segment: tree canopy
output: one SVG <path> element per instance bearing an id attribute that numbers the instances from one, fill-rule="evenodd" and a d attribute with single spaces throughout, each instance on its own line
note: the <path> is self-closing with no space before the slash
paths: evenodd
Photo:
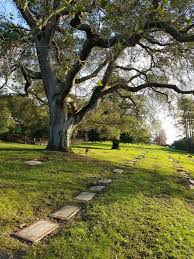
<path id="1" fill-rule="evenodd" d="M 112 93 L 121 91 L 134 93 L 139 92 L 149 95 L 153 91 L 165 96 L 171 91 L 181 94 L 194 94 L 194 89 L 191 89 L 191 81 L 189 76 L 192 76 L 193 62 L 194 27 L 193 18 L 194 5 L 192 0 L 181 1 L 163 0 L 142 1 L 138 0 L 128 1 L 90 0 L 78 1 L 67 1 L 53 0 L 47 1 L 33 0 L 13 0 L 14 4 L 21 16 L 22 21 L 18 23 L 5 17 L 1 17 L 1 35 L 0 39 L 1 51 L 1 70 L 5 85 L 12 74 L 11 79 L 23 80 L 25 87 L 18 92 L 23 95 L 33 94 L 34 81 L 40 80 L 48 101 L 50 116 L 50 124 L 48 148 L 59 150 L 69 149 L 72 132 L 75 128 L 91 110 L 98 106 L 105 96 Z M 88 102 L 78 107 L 75 96 L 81 96 L 88 95 Z"/>

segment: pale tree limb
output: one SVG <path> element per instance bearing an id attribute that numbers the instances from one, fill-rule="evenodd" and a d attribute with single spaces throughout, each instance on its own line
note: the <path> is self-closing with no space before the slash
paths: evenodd
<path id="1" fill-rule="evenodd" d="M 29 90 L 29 87 L 30 89 L 32 83 L 32 79 L 41 79 L 41 74 L 40 72 L 36 72 L 29 69 L 25 67 L 23 66 L 25 65 L 20 64 L 19 66 L 25 80 L 26 81 L 24 91 L 25 89 L 25 93 L 28 94 Z"/>
<path id="2" fill-rule="evenodd" d="M 78 84 L 79 84 L 93 78 L 97 76 L 100 71 L 105 67 L 108 62 L 108 59 L 105 59 L 104 62 L 101 63 L 90 75 L 84 76 L 85 77 L 75 79 L 75 83 Z"/>
<path id="3" fill-rule="evenodd" d="M 173 46 L 177 44 L 178 43 L 172 42 L 173 43 L 166 42 L 168 43 L 163 43 L 158 40 L 157 40 L 151 36 L 149 35 L 145 35 L 144 37 L 146 40 L 152 44 L 154 44 L 162 47 L 167 46 Z"/>
<path id="4" fill-rule="evenodd" d="M 29 93 L 33 95 L 39 102 L 45 105 L 49 104 L 48 103 L 40 98 L 34 91 L 29 91 Z"/>
<path id="5" fill-rule="evenodd" d="M 155 88 L 166 89 L 173 90 L 178 93 L 181 94 L 193 94 L 194 96 L 194 90 L 183 90 L 179 88 L 175 85 L 171 84 L 164 84 L 155 82 L 151 82 L 139 85 L 135 87 L 131 87 L 126 84 L 126 81 L 123 80 L 124 83 L 117 84 L 112 87 L 111 87 L 106 90 L 102 92 L 103 96 L 109 94 L 113 92 L 119 88 L 122 88 L 130 92 L 134 92 L 133 93 L 140 91 L 144 89 L 151 88 Z"/>
<path id="6" fill-rule="evenodd" d="M 33 15 L 28 6 L 28 2 L 24 7 L 24 3 L 23 5 L 21 0 L 13 0 L 19 10 L 26 21 L 31 28 L 37 28 L 37 20 Z"/>
<path id="7" fill-rule="evenodd" d="M 38 80 L 42 79 L 41 72 L 34 71 L 28 68 L 22 64 L 19 65 L 20 69 L 22 69 L 22 72 L 26 73 L 28 77 L 30 77 L 32 79 Z"/>
<path id="8" fill-rule="evenodd" d="M 174 27 L 165 22 L 159 21 L 151 21 L 153 22 L 148 22 L 148 26 L 153 27 L 155 27 L 161 29 L 165 32 L 172 36 L 173 38 L 179 42 L 190 42 L 194 41 L 194 32 L 193 34 L 189 33 L 191 34 L 184 33 L 180 30 L 178 30 Z"/>

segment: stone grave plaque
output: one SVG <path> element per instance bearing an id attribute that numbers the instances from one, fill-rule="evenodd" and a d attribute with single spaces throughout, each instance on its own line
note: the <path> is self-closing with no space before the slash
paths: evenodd
<path id="1" fill-rule="evenodd" d="M 185 177 L 189 177 L 190 176 L 186 173 L 182 172 L 181 175 Z"/>
<path id="2" fill-rule="evenodd" d="M 37 160 L 32 160 L 28 161 L 23 162 L 28 165 L 38 165 L 42 164 L 42 162 Z"/>
<path id="3" fill-rule="evenodd" d="M 13 236 L 17 238 L 28 242 L 35 243 L 39 241 L 47 235 L 52 232 L 57 228 L 58 228 L 58 224 L 45 220 L 39 220 L 39 221 L 13 234 Z"/>
<path id="4" fill-rule="evenodd" d="M 56 212 L 51 214 L 51 217 L 58 219 L 65 220 L 67 220 L 74 216 L 80 209 L 79 207 L 70 205 L 67 205 L 63 207 L 58 211 Z"/>
<path id="5" fill-rule="evenodd" d="M 135 163 L 132 161 L 128 161 L 127 164 L 129 165 L 133 165 Z"/>
<path id="6" fill-rule="evenodd" d="M 190 179 L 189 178 L 189 182 L 193 185 L 194 185 L 194 180 Z"/>
<path id="7" fill-rule="evenodd" d="M 112 182 L 112 179 L 109 179 L 106 178 L 99 180 L 98 183 L 103 184 L 108 184 Z"/>
<path id="8" fill-rule="evenodd" d="M 184 171 L 182 167 L 178 168 L 176 168 L 177 172 L 179 172 Z"/>
<path id="9" fill-rule="evenodd" d="M 92 199 L 96 194 L 97 193 L 87 192 L 83 192 L 79 194 L 75 199 L 81 201 L 88 201 Z"/>
<path id="10" fill-rule="evenodd" d="M 116 169 L 116 168 L 111 171 L 114 173 L 123 173 L 123 169 Z"/>
<path id="11" fill-rule="evenodd" d="M 182 175 L 189 175 L 184 171 L 183 171 L 178 172 Z"/>
<path id="12" fill-rule="evenodd" d="M 189 175 L 185 172 L 187 171 L 185 171 L 181 170 L 183 171 L 178 172 L 182 175 L 188 176 Z"/>
<path id="13" fill-rule="evenodd" d="M 98 192 L 104 189 L 106 187 L 103 185 L 99 185 L 97 186 L 91 186 L 90 189 L 92 191 L 98 191 Z"/>

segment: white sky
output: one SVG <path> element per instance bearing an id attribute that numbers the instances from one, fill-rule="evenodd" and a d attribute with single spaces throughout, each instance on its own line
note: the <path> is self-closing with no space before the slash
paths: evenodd
<path id="1" fill-rule="evenodd" d="M 165 111 L 167 112 L 160 112 L 157 116 L 161 123 L 161 126 L 165 131 L 167 138 L 167 144 L 172 144 L 176 139 L 180 139 L 181 135 L 181 130 L 177 128 L 175 124 L 176 122 L 172 115 L 169 114 L 169 111 Z"/>

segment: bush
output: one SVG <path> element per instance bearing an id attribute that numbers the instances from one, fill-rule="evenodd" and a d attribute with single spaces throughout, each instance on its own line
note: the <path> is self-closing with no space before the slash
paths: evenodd
<path id="1" fill-rule="evenodd" d="M 194 144 L 192 140 L 190 138 L 189 140 L 185 138 L 181 139 L 178 140 L 173 142 L 175 143 L 172 144 L 172 148 L 173 147 L 177 149 L 186 151 L 191 152 L 193 153 L 194 151 Z"/>

